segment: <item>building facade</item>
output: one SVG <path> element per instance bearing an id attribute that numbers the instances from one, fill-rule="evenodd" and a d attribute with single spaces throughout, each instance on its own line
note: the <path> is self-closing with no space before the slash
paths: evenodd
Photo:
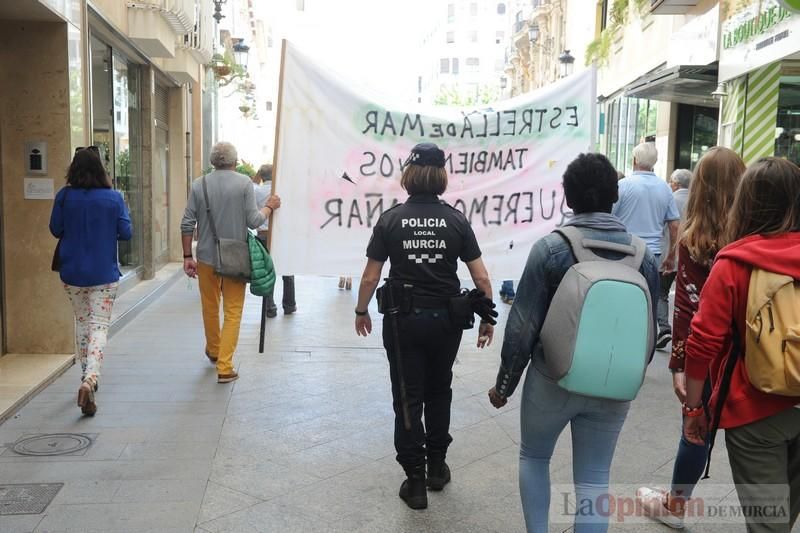
<path id="1" fill-rule="evenodd" d="M 720 143 L 738 151 L 749 164 L 761 157 L 775 155 L 800 164 L 800 13 L 789 11 L 774 0 L 740 1 L 722 0 L 720 7 L 721 32 L 719 78 L 722 97 Z"/>
<path id="2" fill-rule="evenodd" d="M 514 5 L 514 12 L 510 35 L 510 45 L 506 53 L 505 74 L 501 82 L 504 96 L 512 97 L 548 85 L 573 72 L 586 68 L 585 51 L 595 33 L 596 19 L 595 9 L 586 10 L 586 1 L 574 0 L 518 0 Z"/>
<path id="3" fill-rule="evenodd" d="M 598 23 L 594 39 L 586 48 L 586 61 L 595 63 L 598 67 L 599 149 L 607 155 L 619 170 L 626 174 L 632 171 L 632 149 L 642 141 L 653 141 L 660 152 L 655 172 L 665 178 L 676 168 L 693 168 L 703 153 L 717 142 L 719 100 L 713 96 L 717 85 L 718 61 L 719 5 L 715 0 L 655 0 L 651 2 L 634 2 L 622 0 L 597 0 L 596 9 Z"/>
<path id="4" fill-rule="evenodd" d="M 425 60 L 424 69 L 420 73 L 418 87 L 418 102 L 426 104 L 457 104 L 487 103 L 499 97 L 501 78 L 504 74 L 506 59 L 505 54 L 508 40 L 513 1 L 485 0 L 435 0 L 431 5 L 430 13 L 432 28 L 425 38 L 423 46 Z"/>
<path id="5" fill-rule="evenodd" d="M 212 0 L 24 0 L 0 3 L 0 233 L 0 354 L 45 355 L 74 353 L 73 314 L 56 273 L 51 272 L 50 263 L 56 242 L 49 233 L 48 224 L 54 195 L 62 186 L 74 149 L 93 144 L 98 147 L 114 186 L 124 195 L 134 224 L 134 240 L 119 245 L 119 259 L 123 271 L 121 293 L 151 277 L 168 262 L 181 260 L 179 223 L 185 206 L 190 179 L 202 169 L 202 80 L 212 55 L 215 30 Z"/>

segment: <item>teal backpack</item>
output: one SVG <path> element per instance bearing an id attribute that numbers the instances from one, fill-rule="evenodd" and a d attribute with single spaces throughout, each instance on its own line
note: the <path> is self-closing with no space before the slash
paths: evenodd
<path id="1" fill-rule="evenodd" d="M 548 374 L 563 388 L 574 393 L 592 397 L 624 401 L 633 400 L 641 387 L 654 347 L 653 303 L 647 282 L 639 271 L 647 247 L 639 237 L 632 236 L 631 245 L 627 245 L 585 238 L 579 228 L 567 226 L 556 230 L 569 244 L 577 262 L 566 272 L 553 297 L 540 334 Z M 623 253 L 625 257 L 618 260 L 603 259 L 591 250 L 605 250 Z"/>

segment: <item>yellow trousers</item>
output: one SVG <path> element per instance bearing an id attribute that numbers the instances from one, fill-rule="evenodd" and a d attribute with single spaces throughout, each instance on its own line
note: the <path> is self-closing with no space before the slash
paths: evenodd
<path id="1" fill-rule="evenodd" d="M 202 306 L 202 311 L 206 341 L 206 351 L 211 355 L 217 357 L 217 371 L 219 375 L 231 374 L 234 370 L 233 358 L 238 342 L 241 321 L 245 298 L 246 283 L 216 275 L 213 266 L 198 261 L 197 267 Z M 220 329 L 219 305 L 222 298 L 223 314 L 223 323 Z"/>

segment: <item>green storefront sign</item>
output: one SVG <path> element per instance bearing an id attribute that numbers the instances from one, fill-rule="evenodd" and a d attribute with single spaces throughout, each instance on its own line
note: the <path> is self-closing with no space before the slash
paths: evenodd
<path id="1" fill-rule="evenodd" d="M 792 11 L 796 12 L 800 12 L 800 0 L 778 0 L 782 6 Z"/>
<path id="2" fill-rule="evenodd" d="M 745 21 L 734 28 L 723 33 L 723 47 L 726 49 L 732 48 L 766 33 L 772 28 L 783 21 L 792 16 L 790 11 L 783 7 L 772 6 L 756 16 Z M 788 4 L 794 3 L 798 3 L 800 0 L 794 0 Z"/>

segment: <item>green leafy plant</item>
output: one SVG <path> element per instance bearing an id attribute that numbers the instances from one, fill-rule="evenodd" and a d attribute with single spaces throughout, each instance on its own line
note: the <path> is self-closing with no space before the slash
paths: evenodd
<path id="1" fill-rule="evenodd" d="M 635 12 L 641 16 L 649 9 L 650 4 L 650 0 L 614 0 L 609 11 L 609 23 L 596 39 L 587 46 L 586 55 L 586 66 L 596 62 L 601 66 L 605 66 L 609 62 L 612 43 L 629 21 L 632 7 Z"/>
<path id="2" fill-rule="evenodd" d="M 256 170 L 252 164 L 244 160 L 242 160 L 236 168 L 236 172 L 246 175 L 251 178 L 256 174 Z"/>

